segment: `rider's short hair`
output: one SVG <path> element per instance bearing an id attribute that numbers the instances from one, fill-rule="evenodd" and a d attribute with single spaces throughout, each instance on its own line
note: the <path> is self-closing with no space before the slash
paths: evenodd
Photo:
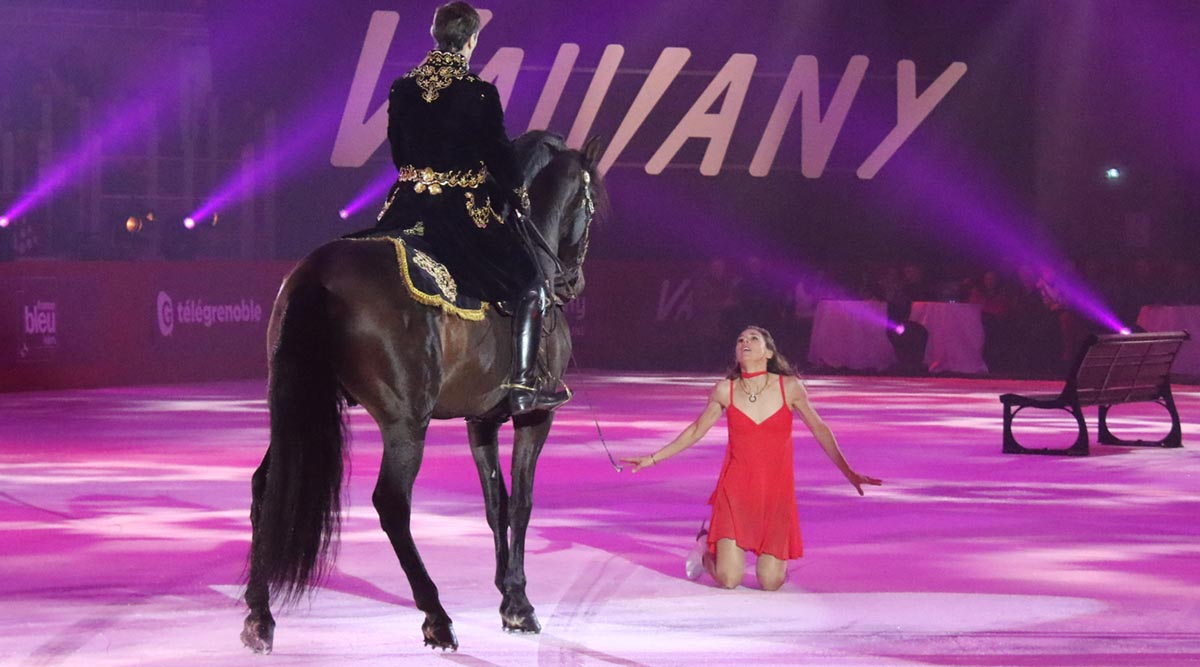
<path id="1" fill-rule="evenodd" d="M 438 8 L 435 14 L 432 30 L 432 35 L 437 44 L 437 48 L 442 51 L 455 52 L 461 51 L 472 35 L 479 31 L 481 22 L 480 16 L 474 8 L 466 2 L 457 1 L 445 4 Z"/>

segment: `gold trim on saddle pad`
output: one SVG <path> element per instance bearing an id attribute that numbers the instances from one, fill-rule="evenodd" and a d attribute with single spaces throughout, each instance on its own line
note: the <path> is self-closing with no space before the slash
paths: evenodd
<path id="1" fill-rule="evenodd" d="M 413 262 L 432 276 L 442 294 L 428 294 L 418 289 L 410 276 L 407 255 L 408 250 L 402 240 L 397 238 L 389 238 L 395 248 L 399 268 L 410 296 L 419 303 L 440 307 L 443 311 L 470 321 L 483 321 L 487 308 L 487 302 L 482 303 L 478 309 L 465 309 L 453 303 L 457 296 L 457 287 L 452 277 L 447 269 L 428 255 L 416 250 L 412 250 Z"/>
<path id="2" fill-rule="evenodd" d="M 408 293 L 413 300 L 423 305 L 438 307 L 443 311 L 469 321 L 483 321 L 489 306 L 487 302 L 480 302 L 479 308 L 463 308 L 454 303 L 457 293 L 457 286 L 453 278 L 445 267 L 430 256 L 415 249 L 411 250 L 413 263 L 429 274 L 437 285 L 442 294 L 432 294 L 422 291 L 414 282 L 410 273 L 408 257 L 410 251 L 401 238 L 377 237 L 376 238 L 346 239 L 356 241 L 379 241 L 390 242 L 394 247 L 399 270 Z"/>

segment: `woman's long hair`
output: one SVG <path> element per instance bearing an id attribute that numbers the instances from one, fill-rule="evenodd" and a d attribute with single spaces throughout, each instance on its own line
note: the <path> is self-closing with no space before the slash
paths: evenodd
<path id="1" fill-rule="evenodd" d="M 782 376 L 795 376 L 799 374 L 778 350 L 771 334 L 766 329 L 756 325 L 747 325 L 743 330 L 752 330 L 760 334 L 763 338 L 767 349 L 774 354 L 767 360 L 767 371 Z M 726 374 L 727 379 L 738 379 L 741 374 L 740 365 L 735 361 Z"/>

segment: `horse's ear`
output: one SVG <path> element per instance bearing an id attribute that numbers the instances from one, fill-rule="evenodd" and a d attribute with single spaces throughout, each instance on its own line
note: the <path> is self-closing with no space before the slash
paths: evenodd
<path id="1" fill-rule="evenodd" d="M 589 166 L 593 166 L 597 165 L 604 151 L 605 143 L 601 137 L 597 136 L 593 136 L 586 141 L 581 151 Z"/>

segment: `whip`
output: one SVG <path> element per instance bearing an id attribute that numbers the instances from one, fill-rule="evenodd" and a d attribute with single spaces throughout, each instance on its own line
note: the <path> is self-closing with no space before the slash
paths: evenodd
<path id="1" fill-rule="evenodd" d="M 623 466 L 620 465 L 613 456 L 606 442 L 594 408 L 590 402 L 585 396 L 583 401 L 588 407 L 590 413 L 597 431 L 599 439 L 608 458 L 615 471 L 619 473 L 623 471 Z M 573 353 L 570 358 L 570 363 L 576 370 L 580 369 Z"/>

